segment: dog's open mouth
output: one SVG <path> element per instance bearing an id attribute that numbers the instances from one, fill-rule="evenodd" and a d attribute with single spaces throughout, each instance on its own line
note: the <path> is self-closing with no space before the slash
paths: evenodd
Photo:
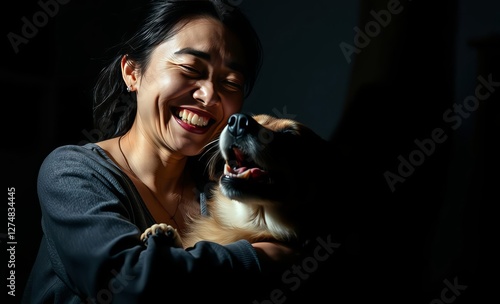
<path id="1" fill-rule="evenodd" d="M 226 159 L 226 163 L 224 169 L 224 175 L 231 178 L 236 178 L 245 180 L 262 181 L 268 181 L 268 174 L 265 169 L 257 165 L 255 161 L 248 155 L 243 152 L 238 145 L 233 145 L 230 150 L 228 154 L 228 159 Z"/>

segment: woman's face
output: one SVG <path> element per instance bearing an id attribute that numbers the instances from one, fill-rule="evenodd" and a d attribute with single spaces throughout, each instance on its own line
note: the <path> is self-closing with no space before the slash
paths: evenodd
<path id="1" fill-rule="evenodd" d="M 244 65 L 243 51 L 237 39 L 218 21 L 209 17 L 191 19 L 171 38 L 157 47 L 153 52 L 148 66 L 143 75 L 138 75 L 134 87 L 137 94 L 137 121 L 140 131 L 152 140 L 155 145 L 162 146 L 185 155 L 197 155 L 211 141 L 216 138 L 226 124 L 229 116 L 241 110 L 243 102 L 243 91 L 244 77 L 241 69 Z"/>

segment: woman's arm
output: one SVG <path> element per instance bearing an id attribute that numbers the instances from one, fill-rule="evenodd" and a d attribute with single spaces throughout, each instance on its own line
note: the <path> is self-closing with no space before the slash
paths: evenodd
<path id="1" fill-rule="evenodd" d="M 42 224 L 47 242 L 51 265 L 60 278 L 85 301 L 97 299 L 104 295 L 119 303 L 137 303 L 145 299 L 166 297 L 166 289 L 177 292 L 186 285 L 201 284 L 198 288 L 219 280 L 221 284 L 233 284 L 243 289 L 252 287 L 238 284 L 238 280 L 247 280 L 260 273 L 260 264 L 255 250 L 247 241 L 241 241 L 225 246 L 207 242 L 201 242 L 189 250 L 171 247 L 159 236 L 152 236 L 146 247 L 139 238 L 142 230 L 153 223 L 150 215 L 138 209 L 122 181 L 111 171 L 90 156 L 84 155 L 76 148 L 71 149 L 65 148 L 56 151 L 47 157 L 40 170 L 38 187 L 42 214 Z M 188 298 L 200 293 L 186 294 Z"/>

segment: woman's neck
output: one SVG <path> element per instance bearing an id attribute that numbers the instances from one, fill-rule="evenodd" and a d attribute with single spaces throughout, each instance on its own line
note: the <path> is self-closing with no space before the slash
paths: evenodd
<path id="1" fill-rule="evenodd" d="M 121 166 L 134 183 L 149 210 L 157 222 L 162 222 L 172 225 L 182 233 L 185 227 L 186 214 L 195 214 L 199 213 L 199 207 L 194 190 L 195 188 L 188 171 L 185 169 L 187 161 L 187 156 L 179 157 L 169 151 L 158 150 L 155 145 L 140 137 L 132 138 L 132 133 L 128 133 L 118 138 L 116 143 L 121 156 Z"/>
<path id="2" fill-rule="evenodd" d="M 147 186 L 152 191 L 160 196 L 167 193 L 175 193 L 186 185 L 181 184 L 186 181 L 184 176 L 187 171 L 184 170 L 187 162 L 187 157 L 178 155 L 173 152 L 166 149 L 158 149 L 158 146 L 150 140 L 142 136 L 138 136 L 137 133 L 132 130 L 118 138 L 118 145 L 125 168 L 128 172 Z"/>

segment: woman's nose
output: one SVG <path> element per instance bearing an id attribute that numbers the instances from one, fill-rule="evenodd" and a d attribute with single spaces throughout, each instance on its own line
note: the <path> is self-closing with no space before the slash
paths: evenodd
<path id="1" fill-rule="evenodd" d="M 207 106 L 211 105 L 221 100 L 216 89 L 212 81 L 207 80 L 203 80 L 205 81 L 200 82 L 200 86 L 198 87 L 194 93 L 193 97 Z"/>

